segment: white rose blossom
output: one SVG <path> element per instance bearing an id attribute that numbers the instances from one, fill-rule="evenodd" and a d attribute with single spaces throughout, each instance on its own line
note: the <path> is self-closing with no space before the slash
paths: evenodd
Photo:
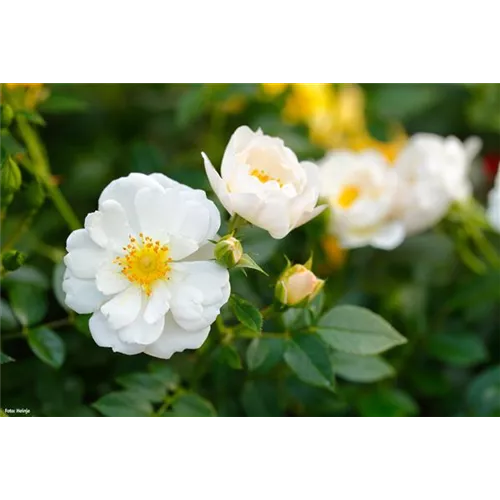
<path id="1" fill-rule="evenodd" d="M 319 182 L 316 164 L 308 162 L 299 162 L 294 152 L 285 146 L 281 139 L 264 135 L 260 129 L 256 132 L 245 126 L 241 126 L 233 134 L 227 146 L 222 161 L 220 176 L 206 155 L 202 153 L 208 178 L 213 189 L 221 202 L 231 215 L 237 214 L 251 223 L 268 231 L 273 238 L 280 239 L 284 237 L 293 229 L 307 222 L 323 211 L 326 206 L 316 206 L 319 194 Z"/>
<path id="2" fill-rule="evenodd" d="M 395 172 L 380 153 L 373 151 L 356 152 L 339 150 L 329 153 L 319 164 L 320 169 L 321 195 L 329 204 L 331 210 L 330 231 L 336 235 L 344 248 L 354 248 L 368 245 L 384 249 L 393 249 L 403 241 L 405 234 L 402 222 L 394 219 L 392 215 L 398 188 L 398 179 Z"/>
<path id="3" fill-rule="evenodd" d="M 499 164 L 499 169 L 496 175 L 495 182 L 493 189 L 489 192 L 488 197 L 488 201 L 487 216 L 489 221 L 491 225 L 496 231 L 500 232 L 500 162 Z"/>
<path id="4" fill-rule="evenodd" d="M 407 233 L 414 234 L 432 227 L 444 217 L 453 202 L 462 202 L 472 195 L 472 185 L 469 174 L 471 164 L 481 147 L 481 140 L 476 137 L 471 137 L 463 143 L 455 137 L 442 137 L 432 134 L 416 134 L 410 138 L 408 142 L 396 159 L 394 166 L 400 180 L 400 186 L 396 211 L 403 222 Z"/>
<path id="5" fill-rule="evenodd" d="M 67 305 L 78 313 L 93 313 L 88 326 L 97 345 L 125 354 L 131 355 L 143 352 L 152 356 L 168 359 L 176 352 L 199 348 L 207 338 L 210 328 L 230 294 L 229 272 L 212 260 L 214 246 L 207 241 L 214 238 L 220 225 L 220 215 L 215 205 L 207 199 L 205 193 L 180 184 L 161 174 L 147 175 L 135 173 L 110 183 L 100 195 L 97 211 L 88 215 L 85 220 L 85 228 L 74 231 L 67 240 L 66 271 L 63 284 Z"/>

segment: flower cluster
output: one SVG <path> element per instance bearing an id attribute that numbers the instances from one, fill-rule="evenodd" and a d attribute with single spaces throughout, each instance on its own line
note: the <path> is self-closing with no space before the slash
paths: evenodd
<path id="1" fill-rule="evenodd" d="M 370 149 L 358 152 L 343 150 L 331 151 L 320 163 L 321 195 L 328 203 L 331 209 L 330 232 L 338 237 L 343 248 L 351 248 L 369 245 L 384 249 L 392 249 L 401 244 L 406 235 L 414 234 L 430 228 L 443 218 L 454 201 L 464 202 L 470 195 L 472 188 L 469 176 L 469 166 L 481 147 L 479 139 L 471 138 L 463 143 L 453 136 L 445 138 L 430 134 L 418 134 L 411 137 L 393 161 L 377 151 Z"/>
<path id="2" fill-rule="evenodd" d="M 224 237 L 214 249 L 213 241 L 220 226 L 220 215 L 214 204 L 206 198 L 205 193 L 180 184 L 161 174 L 131 174 L 113 182 L 105 188 L 99 200 L 99 210 L 87 216 L 84 229 L 75 230 L 67 240 L 66 271 L 63 286 L 67 305 L 79 313 L 93 313 L 89 323 L 91 334 L 98 345 L 126 354 L 144 353 L 167 359 L 176 352 L 200 347 L 205 340 L 212 324 L 230 295 L 228 268 L 237 264 L 243 257 L 242 245 L 230 235 Z M 230 140 L 223 158 L 221 179 L 204 153 L 205 167 L 212 187 L 227 210 L 268 231 L 275 239 L 283 237 L 321 212 L 326 206 L 315 207 L 320 193 L 317 166 L 307 162 L 300 163 L 294 153 L 286 147 L 281 139 L 267 136 L 260 131 L 254 132 L 247 127 L 239 127 Z"/>

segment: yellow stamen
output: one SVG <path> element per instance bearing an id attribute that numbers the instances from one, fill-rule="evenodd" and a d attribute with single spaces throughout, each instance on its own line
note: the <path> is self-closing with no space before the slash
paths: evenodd
<path id="1" fill-rule="evenodd" d="M 276 181 L 279 185 L 281 188 L 284 184 L 277 178 L 275 178 L 269 175 L 263 170 L 259 170 L 255 168 L 256 169 L 254 169 L 250 171 L 250 176 L 251 175 L 257 178 L 261 183 L 265 183 L 271 181 Z"/>
<path id="2" fill-rule="evenodd" d="M 353 185 L 345 185 L 338 197 L 337 201 L 339 205 L 343 208 L 349 208 L 355 201 L 358 197 L 360 192 L 359 188 Z"/>
<path id="3" fill-rule="evenodd" d="M 153 242 L 152 238 L 148 237 L 144 238 L 144 234 L 139 233 L 140 242 L 131 236 L 129 238 L 130 244 L 122 248 L 128 253 L 122 257 L 118 256 L 112 261 L 121 267 L 121 273 L 132 283 L 139 285 L 149 297 L 151 294 L 153 284 L 158 280 L 168 280 L 168 274 L 171 268 L 169 263 L 173 260 L 167 256 L 169 249 L 167 245 L 160 246 L 160 241 Z"/>

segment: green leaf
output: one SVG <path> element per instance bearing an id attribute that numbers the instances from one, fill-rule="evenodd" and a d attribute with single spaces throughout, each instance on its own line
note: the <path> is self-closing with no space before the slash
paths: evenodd
<path id="1" fill-rule="evenodd" d="M 242 369 L 242 364 L 239 353 L 234 346 L 230 345 L 224 345 L 220 348 L 219 355 L 219 360 L 225 363 L 234 369 Z"/>
<path id="2" fill-rule="evenodd" d="M 351 382 L 370 383 L 385 379 L 394 376 L 395 372 L 391 365 L 379 356 L 362 356 L 340 352 L 334 352 L 331 356 L 332 366 L 335 374 Z"/>
<path id="3" fill-rule="evenodd" d="M 454 365 L 465 367 L 472 366 L 486 360 L 488 356 L 486 348 L 481 338 L 476 335 L 464 333 L 454 334 L 450 333 L 434 335 L 430 337 L 427 349 L 430 355 L 441 361 Z"/>
<path id="4" fill-rule="evenodd" d="M 467 401 L 469 406 L 475 415 L 482 416 L 500 416 L 500 366 L 494 366 L 485 370 L 473 379 L 467 390 Z"/>
<path id="5" fill-rule="evenodd" d="M 10 285 L 8 292 L 11 306 L 14 313 L 23 326 L 27 326 L 39 323 L 45 316 L 48 306 L 46 292 L 42 289 L 20 283 L 15 283 Z"/>
<path id="6" fill-rule="evenodd" d="M 3 364 L 16 361 L 13 358 L 7 355 L 2 352 L 0 352 L 0 365 Z"/>
<path id="7" fill-rule="evenodd" d="M 256 270 L 267 276 L 269 275 L 249 256 L 249 255 L 245 253 L 241 258 L 237 265 L 234 267 L 241 268 L 248 268 Z"/>
<path id="8" fill-rule="evenodd" d="M 151 415 L 153 411 L 151 403 L 138 395 L 139 394 L 135 392 L 122 391 L 118 392 L 112 392 L 102 397 L 91 405 L 105 416 L 114 417 L 143 417 Z"/>
<path id="9" fill-rule="evenodd" d="M 179 387 L 180 383 L 180 378 L 178 374 L 172 369 L 166 361 L 154 361 L 149 364 L 148 369 L 154 377 L 158 380 L 162 382 L 169 391 L 174 391 Z"/>
<path id="10" fill-rule="evenodd" d="M 132 373 L 127 375 L 117 378 L 117 382 L 125 388 L 129 393 L 138 393 L 140 397 L 148 401 L 155 402 L 159 402 L 163 400 L 166 394 L 167 387 L 166 384 L 150 373 Z"/>
<path id="11" fill-rule="evenodd" d="M 82 112 L 86 111 L 88 107 L 88 103 L 80 99 L 70 96 L 53 93 L 49 97 L 48 99 L 41 104 L 39 108 L 42 112 L 59 114 L 64 113 L 69 113 Z"/>
<path id="12" fill-rule="evenodd" d="M 46 290 L 50 287 L 50 283 L 46 276 L 40 271 L 36 268 L 31 266 L 23 266 L 17 270 L 10 273 L 4 278 L 3 283 L 7 288 L 16 283 L 20 283 L 28 285 Z"/>
<path id="13" fill-rule="evenodd" d="M 267 371 L 274 367 L 276 364 L 282 360 L 286 344 L 285 338 L 258 337 L 252 340 L 247 349 L 246 356 L 246 361 L 250 371 L 255 371 L 257 370 L 261 372 Z"/>
<path id="14" fill-rule="evenodd" d="M 89 327 L 89 320 L 92 315 L 93 314 L 83 314 L 81 315 L 77 315 L 74 320 L 74 322 L 76 329 L 80 332 L 85 334 L 89 336 L 91 335 Z"/>
<path id="15" fill-rule="evenodd" d="M 400 390 L 392 388 L 386 389 L 379 389 L 363 395 L 360 398 L 357 405 L 361 416 L 370 417 L 396 417 L 413 416 L 419 413 L 418 407 L 416 402 L 406 393 Z"/>
<path id="16" fill-rule="evenodd" d="M 321 340 L 318 336 L 310 334 L 305 335 L 298 335 L 289 341 L 284 354 L 284 358 L 287 364 L 292 370 L 302 381 L 315 386 L 326 388 L 333 389 L 334 385 L 334 377 L 329 356 L 328 348 Z"/>
<path id="17" fill-rule="evenodd" d="M 260 381 L 252 380 L 248 380 L 244 385 L 241 394 L 241 403 L 247 416 L 254 417 L 263 417 L 280 416 L 281 412 L 277 389 L 271 384 L 264 380 Z"/>
<path id="18" fill-rule="evenodd" d="M 175 401 L 172 407 L 172 410 L 166 413 L 165 416 L 176 417 L 213 417 L 217 416 L 216 411 L 210 402 L 195 393 L 186 393 L 179 396 Z"/>
<path id="19" fill-rule="evenodd" d="M 389 323 L 379 316 L 364 308 L 350 305 L 342 305 L 333 308 L 320 319 L 317 329 L 319 335 L 325 342 L 335 349 L 344 352 L 361 355 L 374 355 L 385 351 L 393 347 L 408 342 Z"/>
<path id="20" fill-rule="evenodd" d="M 59 368 L 63 364 L 65 357 L 65 345 L 61 338 L 53 331 L 45 327 L 41 327 L 28 331 L 28 343 L 35 355 L 45 363 L 55 368 Z"/>
<path id="21" fill-rule="evenodd" d="M 26 110 L 20 110 L 16 112 L 16 115 L 20 115 L 25 118 L 30 122 L 34 124 L 39 125 L 45 126 L 46 124 L 45 120 L 43 118 L 37 111 L 25 109 Z"/>
<path id="22" fill-rule="evenodd" d="M 234 294 L 230 298 L 230 307 L 237 318 L 243 325 L 252 330 L 261 332 L 263 319 L 259 310 L 252 304 L 246 300 Z"/>
<path id="23" fill-rule="evenodd" d="M 10 306 L 4 299 L 0 299 L 0 320 L 1 330 L 15 330 L 19 328 L 19 323 L 14 314 Z"/>

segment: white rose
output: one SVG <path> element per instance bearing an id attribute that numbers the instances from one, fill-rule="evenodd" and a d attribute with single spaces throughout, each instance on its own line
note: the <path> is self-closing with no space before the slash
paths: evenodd
<path id="1" fill-rule="evenodd" d="M 64 260 L 67 267 L 63 284 L 67 305 L 78 313 L 93 313 L 89 323 L 91 334 L 98 345 L 128 355 L 144 352 L 155 357 L 168 359 L 176 352 L 201 347 L 222 306 L 229 298 L 230 288 L 228 271 L 214 262 L 205 259 L 213 257 L 213 245 L 207 246 L 208 239 L 213 239 L 220 225 L 220 215 L 214 204 L 206 198 L 205 193 L 182 185 L 161 174 L 146 175 L 134 173 L 109 183 L 99 198 L 99 210 L 88 215 L 85 221 L 85 228 L 74 231 L 67 240 L 67 254 Z"/>
<path id="2" fill-rule="evenodd" d="M 335 151 L 328 154 L 320 163 L 321 196 L 328 201 L 331 211 L 331 232 L 335 234 L 344 248 L 351 248 L 369 245 L 384 249 L 392 249 L 400 245 L 405 236 L 403 224 L 399 220 L 394 220 L 392 215 L 398 187 L 398 177 L 382 155 L 375 151 L 366 151 L 359 153 L 348 151 Z"/>
<path id="3" fill-rule="evenodd" d="M 316 207 L 319 191 L 317 168 L 312 162 L 299 162 L 293 151 L 286 147 L 281 139 L 264 135 L 260 129 L 256 133 L 244 125 L 235 131 L 229 142 L 222 159 L 221 176 L 217 173 L 207 156 L 202 153 L 208 178 L 213 189 L 221 202 L 231 215 L 237 214 L 251 223 L 268 231 L 273 238 L 279 239 L 284 237 L 293 229 L 307 222 L 320 213 L 326 206 Z"/>
<path id="4" fill-rule="evenodd" d="M 493 228 L 500 232 L 500 163 L 499 165 L 499 169 L 496 176 L 495 183 L 493 188 L 488 195 L 488 201 L 487 216 L 490 223 Z"/>
<path id="5" fill-rule="evenodd" d="M 472 186 L 469 176 L 470 164 L 478 152 L 481 146 L 481 141 L 473 136 L 463 143 L 455 137 L 451 136 L 446 138 L 431 134 L 416 134 L 410 138 L 408 142 L 395 161 L 394 168 L 400 179 L 400 187 L 398 195 L 397 210 L 408 234 L 413 234 L 432 227 L 444 217 L 453 201 L 465 201 L 472 194 Z"/>

